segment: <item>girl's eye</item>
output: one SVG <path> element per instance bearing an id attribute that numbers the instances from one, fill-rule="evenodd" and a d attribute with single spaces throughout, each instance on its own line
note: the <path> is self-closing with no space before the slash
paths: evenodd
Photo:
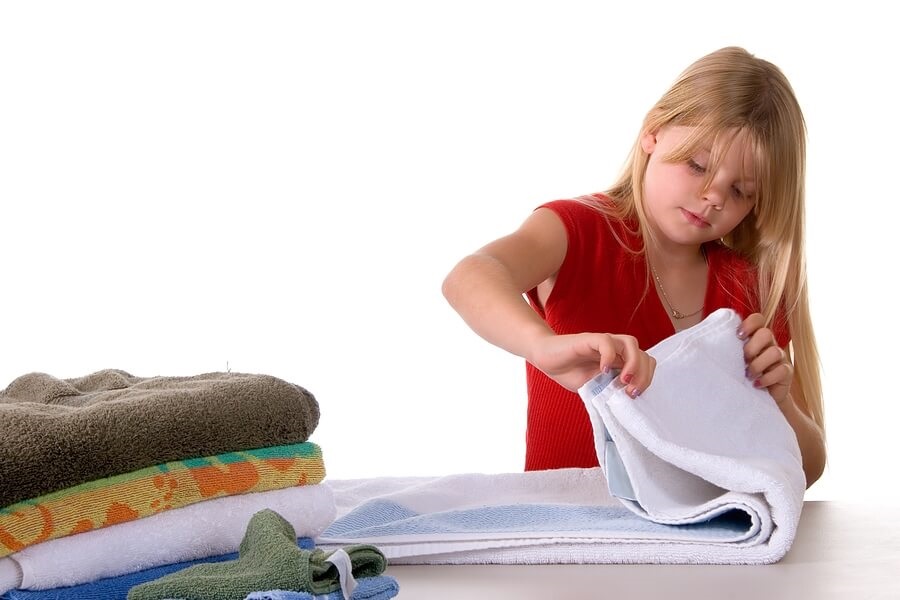
<path id="1" fill-rule="evenodd" d="M 694 159 L 688 159 L 687 164 L 692 171 L 698 174 L 703 174 L 706 172 L 706 168 L 697 163 Z"/>
<path id="2" fill-rule="evenodd" d="M 752 204 L 756 204 L 756 198 L 753 192 L 746 193 L 737 186 L 732 186 L 732 193 L 736 200 Z"/>

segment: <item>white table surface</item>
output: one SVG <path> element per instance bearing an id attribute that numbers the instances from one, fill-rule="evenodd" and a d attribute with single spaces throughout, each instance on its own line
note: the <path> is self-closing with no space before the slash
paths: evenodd
<path id="1" fill-rule="evenodd" d="M 654 565 L 566 565 L 390 566 L 386 573 L 396 578 L 400 585 L 399 599 L 456 600 L 483 598 L 501 600 L 601 598 L 605 600 L 696 600 L 706 598 L 737 600 L 758 598 L 767 600 L 808 599 L 900 600 L 900 507 L 880 507 L 858 504 L 813 501 L 805 502 L 796 540 L 787 556 L 778 563 L 764 566 Z"/>

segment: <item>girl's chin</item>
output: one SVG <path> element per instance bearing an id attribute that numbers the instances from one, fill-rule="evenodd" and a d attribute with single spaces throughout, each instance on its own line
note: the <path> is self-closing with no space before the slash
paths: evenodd
<path id="1" fill-rule="evenodd" d="M 662 231 L 663 241 L 679 246 L 692 247 L 698 247 L 704 243 L 718 239 L 709 228 L 702 232 L 695 229 L 694 231 L 687 231 L 683 228 L 672 228 L 670 231 Z"/>

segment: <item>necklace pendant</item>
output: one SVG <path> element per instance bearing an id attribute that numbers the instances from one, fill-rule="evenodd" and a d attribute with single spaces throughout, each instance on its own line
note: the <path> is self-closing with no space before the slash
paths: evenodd
<path id="1" fill-rule="evenodd" d="M 685 318 L 685 315 L 675 309 L 671 309 L 671 315 L 674 319 L 679 320 Z"/>

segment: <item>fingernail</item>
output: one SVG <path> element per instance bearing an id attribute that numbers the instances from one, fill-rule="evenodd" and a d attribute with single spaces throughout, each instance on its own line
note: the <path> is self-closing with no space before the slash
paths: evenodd
<path id="1" fill-rule="evenodd" d="M 762 387 L 762 385 L 759 379 L 753 381 L 753 383 L 754 387 L 758 388 Z"/>
<path id="2" fill-rule="evenodd" d="M 753 380 L 755 378 L 754 377 L 751 373 L 748 365 L 745 370 L 745 376 L 749 379 Z"/>
<path id="3" fill-rule="evenodd" d="M 633 398 L 637 398 L 640 394 L 640 390 L 634 387 L 630 393 L 630 396 Z"/>
<path id="4" fill-rule="evenodd" d="M 628 384 L 630 383 L 633 378 L 633 374 L 627 374 L 622 377 L 622 379 L 623 383 Z"/>
<path id="5" fill-rule="evenodd" d="M 608 374 L 610 370 L 610 367 L 607 365 L 602 368 L 602 374 Z"/>
<path id="6" fill-rule="evenodd" d="M 744 339 L 746 336 L 746 332 L 742 329 L 744 328 L 739 328 L 737 332 L 737 337 L 738 335 L 739 339 Z"/>

